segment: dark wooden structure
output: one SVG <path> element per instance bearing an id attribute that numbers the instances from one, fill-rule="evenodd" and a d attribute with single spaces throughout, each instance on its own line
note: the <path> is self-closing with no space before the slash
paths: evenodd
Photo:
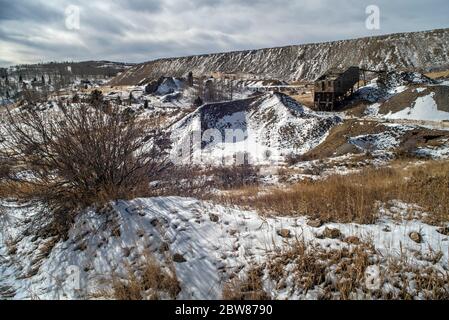
<path id="1" fill-rule="evenodd" d="M 334 69 L 328 70 L 325 74 L 316 80 L 314 86 L 314 102 L 316 110 L 327 111 L 334 111 L 345 98 L 353 94 L 354 86 L 360 82 L 360 69 L 357 67 L 351 67 L 346 70 Z"/>

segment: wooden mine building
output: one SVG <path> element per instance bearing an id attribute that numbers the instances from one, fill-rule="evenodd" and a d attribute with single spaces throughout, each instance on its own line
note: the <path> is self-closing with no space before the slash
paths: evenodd
<path id="1" fill-rule="evenodd" d="M 346 71 L 337 69 L 330 69 L 322 76 L 315 81 L 314 88 L 314 102 L 316 110 L 327 111 L 334 111 L 345 98 L 353 94 L 354 86 L 360 82 L 360 69 L 357 67 L 349 67 Z"/>

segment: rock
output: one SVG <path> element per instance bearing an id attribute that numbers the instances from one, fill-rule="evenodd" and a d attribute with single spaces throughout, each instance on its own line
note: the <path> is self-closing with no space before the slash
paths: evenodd
<path id="1" fill-rule="evenodd" d="M 409 235 L 410 239 L 415 242 L 418 243 L 422 243 L 422 239 L 423 241 L 421 234 L 417 232 L 411 232 Z"/>
<path id="2" fill-rule="evenodd" d="M 143 217 L 146 216 L 146 212 L 142 209 L 141 208 L 138 212 L 139 216 Z"/>
<path id="3" fill-rule="evenodd" d="M 441 228 L 440 228 L 436 231 L 439 233 L 446 236 L 449 236 L 449 227 L 443 227 Z"/>
<path id="4" fill-rule="evenodd" d="M 309 224 L 307 225 L 314 228 L 318 228 L 322 226 L 323 224 L 323 223 L 320 219 L 316 219 L 314 220 L 309 220 L 307 224 Z"/>
<path id="5" fill-rule="evenodd" d="M 215 214 L 210 214 L 209 216 L 211 221 L 215 223 L 219 222 L 219 216 Z"/>
<path id="6" fill-rule="evenodd" d="M 125 257 L 129 257 L 131 253 L 131 248 L 125 247 L 123 249 L 122 247 L 123 256 Z"/>
<path id="7" fill-rule="evenodd" d="M 391 228 L 389 226 L 385 226 L 382 230 L 384 232 L 391 232 Z"/>
<path id="8" fill-rule="evenodd" d="M 162 243 L 159 248 L 159 252 L 162 253 L 169 251 L 169 246 L 166 242 L 162 242 Z"/>
<path id="9" fill-rule="evenodd" d="M 340 230 L 339 229 L 335 229 L 329 228 L 326 227 L 323 233 L 323 237 L 333 239 L 337 239 L 342 237 L 342 234 Z"/>
<path id="10" fill-rule="evenodd" d="M 291 238 L 291 231 L 287 229 L 281 229 L 277 231 L 277 234 L 282 237 L 285 238 Z"/>
<path id="11" fill-rule="evenodd" d="M 358 245 L 356 244 L 360 244 L 360 242 L 361 242 L 359 238 L 355 236 L 349 236 L 344 239 L 344 242 L 351 244 Z"/>
<path id="12" fill-rule="evenodd" d="M 184 256 L 178 253 L 177 253 L 173 255 L 173 261 L 177 263 L 183 263 L 187 261 L 184 257 Z"/>

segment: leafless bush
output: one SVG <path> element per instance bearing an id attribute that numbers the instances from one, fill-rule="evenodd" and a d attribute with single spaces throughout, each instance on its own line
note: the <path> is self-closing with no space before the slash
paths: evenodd
<path id="1" fill-rule="evenodd" d="M 154 151 L 146 147 L 146 128 L 136 117 L 123 114 L 118 107 L 99 108 L 86 104 L 78 104 L 67 107 L 59 104 L 60 112 L 44 113 L 27 108 L 20 112 L 9 111 L 2 127 L 6 137 L 2 151 L 3 157 L 15 163 L 15 168 L 8 178 L 10 183 L 25 185 L 24 191 L 20 196 L 27 199 L 42 202 L 51 210 L 53 226 L 60 231 L 66 230 L 79 210 L 91 206 L 100 206 L 111 200 L 118 199 L 127 199 L 144 195 L 148 192 L 148 182 L 151 176 L 157 174 L 164 166 L 158 159 Z"/>
<path id="2" fill-rule="evenodd" d="M 216 182 L 220 188 L 231 188 L 247 186 L 253 185 L 257 183 L 258 179 L 258 173 L 257 169 L 253 166 L 249 165 L 242 165 L 240 166 L 224 167 L 220 167 L 212 169 L 211 172 L 216 178 Z"/>
<path id="3" fill-rule="evenodd" d="M 211 195 L 207 192 L 216 189 L 228 189 L 253 186 L 258 184 L 258 173 L 257 168 L 248 165 L 228 167 L 208 167 L 206 168 L 198 166 L 172 166 L 157 177 L 156 185 L 158 187 L 153 194 L 159 196 L 181 196 L 203 198 L 207 198 Z"/>

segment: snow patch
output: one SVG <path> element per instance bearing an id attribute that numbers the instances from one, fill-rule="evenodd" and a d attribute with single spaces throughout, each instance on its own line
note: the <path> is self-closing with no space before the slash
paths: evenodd
<path id="1" fill-rule="evenodd" d="M 438 106 L 434 99 L 435 92 L 434 94 L 433 92 L 426 96 L 417 98 L 411 107 L 405 108 L 405 109 L 395 113 L 390 113 L 384 116 L 385 118 L 390 119 L 398 119 L 417 120 L 438 121 L 449 120 L 449 113 L 442 111 L 438 110 Z"/>

